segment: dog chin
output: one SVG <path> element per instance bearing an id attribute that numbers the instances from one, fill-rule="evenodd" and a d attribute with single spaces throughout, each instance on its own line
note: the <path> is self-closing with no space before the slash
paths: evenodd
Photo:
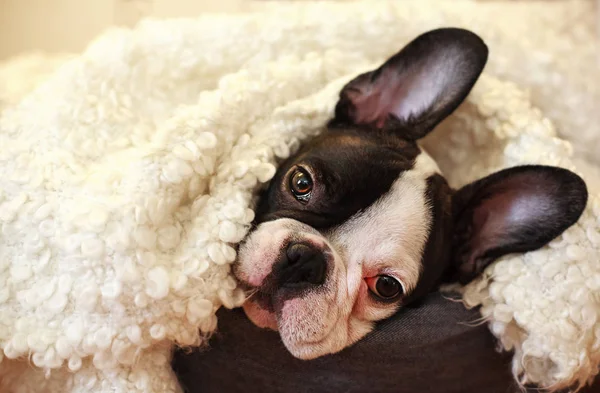
<path id="1" fill-rule="evenodd" d="M 309 299 L 301 298 L 286 299 L 281 295 L 274 295 L 271 304 L 265 304 L 264 298 L 259 301 L 250 299 L 243 306 L 245 313 L 252 322 L 259 327 L 271 329 L 279 332 L 281 338 L 288 351 L 296 358 L 307 360 L 336 352 L 348 345 L 346 329 L 343 329 L 344 324 L 338 321 L 337 315 L 332 315 L 332 310 L 321 302 L 313 302 Z"/>

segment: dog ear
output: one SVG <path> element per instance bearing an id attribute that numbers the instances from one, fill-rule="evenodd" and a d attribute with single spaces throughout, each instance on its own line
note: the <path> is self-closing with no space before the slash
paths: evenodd
<path id="1" fill-rule="evenodd" d="M 454 236 L 452 246 L 452 257 L 458 280 L 463 284 L 469 282 L 494 260 L 507 254 L 531 251 L 540 248 L 562 233 L 579 219 L 587 203 L 588 194 L 585 182 L 577 175 L 565 169 L 545 166 L 520 166 L 498 172 L 466 186 L 456 192 L 453 198 Z"/>
<path id="2" fill-rule="evenodd" d="M 335 111 L 335 118 L 330 122 L 330 126 L 356 125 L 372 128 L 399 131 L 402 137 L 409 140 L 415 140 L 423 137 L 440 122 L 454 111 L 469 93 L 484 68 L 488 54 L 487 45 L 475 34 L 466 30 L 454 28 L 444 28 L 431 31 L 418 37 L 410 43 L 376 70 L 359 75 L 342 89 Z"/>

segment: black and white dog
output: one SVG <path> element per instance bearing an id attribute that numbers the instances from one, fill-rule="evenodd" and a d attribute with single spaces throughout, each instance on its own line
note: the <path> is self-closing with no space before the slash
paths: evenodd
<path id="1" fill-rule="evenodd" d="M 418 37 L 376 70 L 358 76 L 343 88 L 332 119 L 323 133 L 282 164 L 259 203 L 255 227 L 241 247 L 234 270 L 237 277 L 249 290 L 249 298 L 244 307 L 246 314 L 256 325 L 277 330 L 289 351 L 298 358 L 309 359 L 336 352 L 354 343 L 372 330 L 375 321 L 384 319 L 436 289 L 446 280 L 470 281 L 495 259 L 507 254 L 538 249 L 560 234 L 578 220 L 587 202 L 587 189 L 583 180 L 569 170 L 544 166 L 521 166 L 500 171 L 457 190 L 451 189 L 432 159 L 416 143 L 457 108 L 471 90 L 487 62 L 488 48 L 476 34 L 462 29 L 446 28 L 432 31 Z"/>

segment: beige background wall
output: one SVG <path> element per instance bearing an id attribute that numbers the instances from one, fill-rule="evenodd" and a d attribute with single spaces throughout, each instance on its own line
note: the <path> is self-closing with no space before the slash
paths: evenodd
<path id="1" fill-rule="evenodd" d="M 0 0 L 0 61 L 23 51 L 38 50 L 54 52 L 74 52 L 81 51 L 89 41 L 110 25 L 131 25 L 142 16 L 150 15 L 159 17 L 192 16 L 208 11 L 233 12 L 250 8 L 267 0 Z M 517 1 L 515 0 L 478 0 L 482 1 Z M 600 6 L 598 6 L 598 17 L 600 26 Z M 600 5 L 600 0 L 581 0 L 585 1 L 597 1 Z M 537 0 L 541 1 L 559 1 L 557 0 Z"/>
<path id="2" fill-rule="evenodd" d="M 150 15 L 162 17 L 183 16 L 192 16 L 208 11 L 225 11 L 229 12 L 246 9 L 251 6 L 251 0 L 0 0 L 0 60 L 23 51 L 40 49 L 53 52 L 65 51 L 70 52 L 82 50 L 88 42 L 111 24 L 128 25 L 133 24 L 141 15 Z"/>

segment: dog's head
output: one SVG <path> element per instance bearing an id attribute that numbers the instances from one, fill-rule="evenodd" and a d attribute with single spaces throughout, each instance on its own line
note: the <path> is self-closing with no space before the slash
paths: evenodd
<path id="1" fill-rule="evenodd" d="M 451 189 L 431 158 L 416 143 L 459 106 L 470 91 L 486 63 L 488 48 L 478 36 L 462 29 L 439 29 L 418 37 L 376 70 L 360 75 L 343 88 L 332 120 L 323 133 L 282 164 L 259 203 L 255 228 L 240 248 L 235 274 L 252 292 L 244 310 L 256 325 L 278 330 L 286 346 L 294 356 L 307 359 L 338 351 L 358 340 L 372 329 L 375 321 L 384 319 L 433 290 L 448 276 L 466 283 L 499 256 L 537 249 L 556 237 L 579 218 L 587 201 L 587 189 L 580 177 L 564 169 L 539 166 L 516 167 L 496 173 L 458 190 Z"/>

